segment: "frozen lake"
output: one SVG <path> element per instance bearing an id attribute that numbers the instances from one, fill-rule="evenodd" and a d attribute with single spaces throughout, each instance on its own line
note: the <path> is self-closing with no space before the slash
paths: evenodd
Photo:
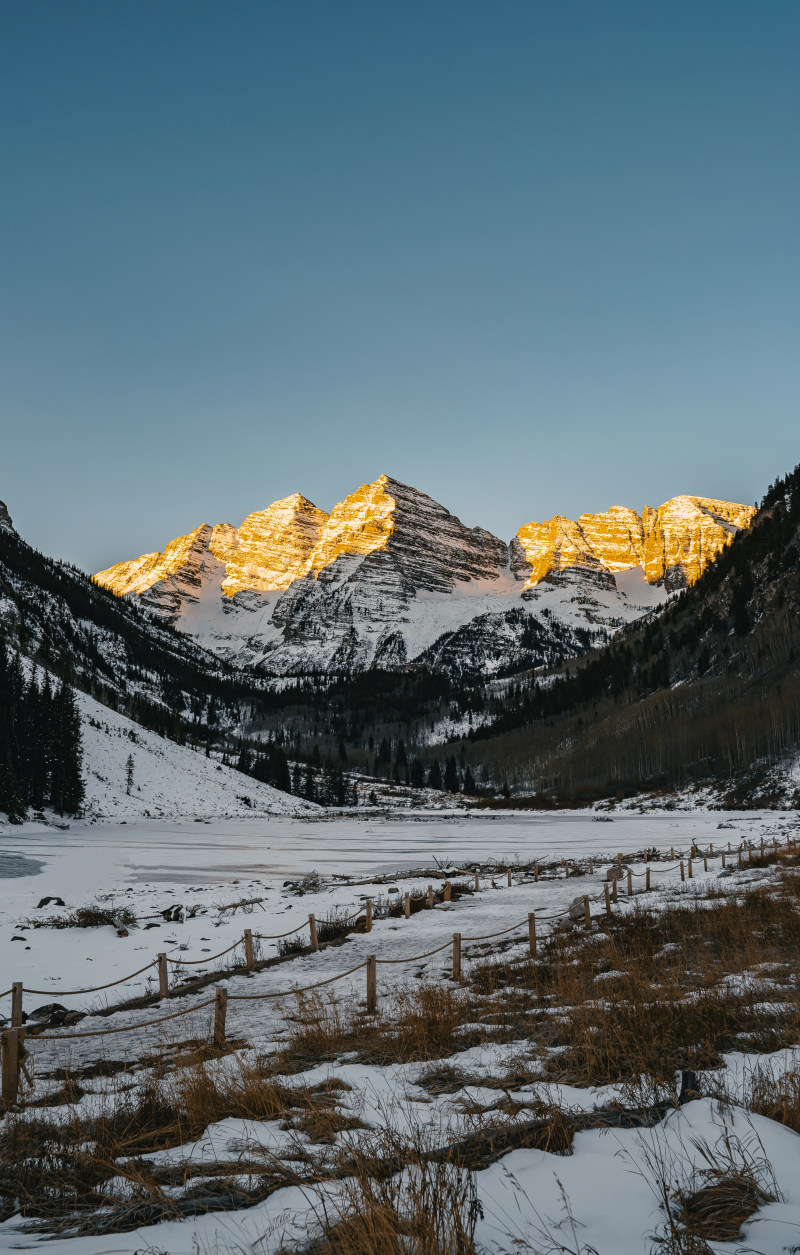
<path id="1" fill-rule="evenodd" d="M 0 877 L 21 882 L 2 886 L 3 907 L 47 892 L 65 897 L 132 885 L 222 884 L 251 877 L 274 881 L 316 870 L 324 876 L 341 875 L 354 878 L 399 873 L 433 865 L 434 857 L 444 864 L 494 860 L 502 864 L 535 859 L 584 858 L 594 854 L 636 851 L 646 846 L 667 850 L 722 839 L 714 835 L 721 823 L 733 824 L 739 839 L 786 816 L 774 813 L 677 812 L 649 814 L 617 812 L 611 822 L 598 822 L 594 811 L 549 813 L 419 813 L 386 817 L 299 819 L 281 816 L 249 820 L 72 824 L 67 831 L 26 824 L 24 829 L 6 827 L 0 835 Z"/>

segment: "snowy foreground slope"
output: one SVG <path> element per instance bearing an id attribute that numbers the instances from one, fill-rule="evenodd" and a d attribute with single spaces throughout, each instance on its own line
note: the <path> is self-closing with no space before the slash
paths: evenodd
<path id="1" fill-rule="evenodd" d="M 525 959 L 527 912 L 535 911 L 546 935 L 548 915 L 568 907 L 577 894 L 599 895 L 614 853 L 650 849 L 657 892 L 635 899 L 647 911 L 712 891 L 733 895 L 775 874 L 769 869 L 723 870 L 719 851 L 799 836 L 793 815 L 696 813 L 615 816 L 611 824 L 584 812 L 556 815 L 378 817 L 356 821 L 279 817 L 194 824 L 76 824 L 67 831 L 5 829 L 0 861 L 17 859 L 17 872 L 5 883 L 16 910 L 0 914 L 0 934 L 6 944 L 13 928 L 28 941 L 13 946 L 14 978 L 47 989 L 66 1006 L 92 1010 L 91 999 L 59 996 L 59 984 L 100 984 L 165 950 L 172 960 L 209 958 L 208 969 L 230 997 L 228 1032 L 241 1045 L 209 1066 L 230 1075 L 274 1050 L 297 1008 L 292 989 L 350 970 L 370 953 L 377 955 L 379 1005 L 431 983 L 451 990 L 449 949 L 407 964 L 398 961 L 446 946 L 456 929 L 470 942 L 520 923 L 493 959 Z M 647 1162 L 664 1161 L 678 1176 L 704 1170 L 703 1147 L 736 1140 L 773 1166 L 776 1200 L 759 1206 L 736 1243 L 710 1243 L 703 1255 L 786 1255 L 800 1243 L 800 1137 L 790 1129 L 735 1105 L 754 1069 L 785 1076 L 800 1066 L 800 1047 L 765 1054 L 727 1052 L 718 1071 L 734 1104 L 702 1098 L 672 1110 L 653 1127 L 590 1129 L 576 1134 L 569 1154 L 517 1148 L 474 1172 L 480 1213 L 474 1238 L 477 1254 L 572 1252 L 576 1255 L 648 1255 L 664 1218 Z M 516 1103 L 523 1114 L 543 1098 L 573 1112 L 632 1102 L 619 1084 L 582 1087 L 548 1081 L 536 1070 L 542 1062 L 525 1039 L 464 1047 L 443 1061 L 472 1078 L 457 1092 L 425 1086 L 426 1064 L 356 1061 L 347 1055 L 280 1078 L 283 1085 L 300 1089 L 333 1086 L 343 1112 L 358 1124 L 338 1134 L 338 1143 L 362 1148 L 383 1131 L 445 1144 L 472 1131 L 478 1111 L 493 1112 L 500 1124 Z M 274 1255 L 284 1246 L 301 1251 L 322 1209 L 341 1186 L 329 1181 L 320 1187 L 286 1184 L 252 1207 L 140 1225 L 131 1231 L 69 1236 L 28 1233 L 19 1214 L 0 1222 L 0 1252 L 40 1249 L 48 1255 Z M 359 907 L 363 895 L 422 889 L 435 877 L 435 860 L 453 870 L 478 857 L 501 866 L 535 858 L 552 865 L 539 881 L 517 867 L 508 886 L 505 875 L 486 872 L 480 892 L 411 916 L 377 920 L 371 934 L 352 933 L 342 945 L 304 954 L 252 975 L 227 975 L 213 956 L 239 938 L 244 927 L 273 934 L 304 923 L 310 910 L 320 919 Z M 86 1073 L 78 1108 L 84 1116 L 148 1083 L 153 1074 L 153 1046 L 165 1060 L 190 1037 L 206 1038 L 213 1008 L 201 1005 L 214 990 L 207 987 L 173 1001 L 169 1010 L 198 1007 L 188 1018 L 146 1029 L 157 1008 L 129 1009 L 104 1020 L 91 1014 L 78 1028 L 129 1028 L 111 1038 L 70 1039 L 71 1029 L 57 1030 L 55 1040 L 32 1040 L 38 1091 L 59 1089 L 54 1066 L 76 1069 L 101 1060 L 128 1061 L 132 1070 L 117 1078 Z M 194 1170 L 167 1194 L 179 1199 L 190 1180 L 201 1189 L 221 1161 L 234 1161 L 239 1189 L 248 1189 L 248 1164 L 291 1163 L 307 1152 L 326 1158 L 327 1149 L 284 1119 L 212 1118 L 196 1139 L 143 1156 L 152 1169 Z M 26 928 L 39 894 L 63 888 L 68 908 L 98 898 L 129 906 L 141 922 L 121 939 L 112 928 L 59 931 L 57 964 L 50 930 Z M 707 873 L 696 860 L 693 882 L 682 883 L 671 849 L 685 857 L 692 843 L 707 849 L 715 842 Z M 364 1000 L 362 967 L 334 987 L 343 1005 Z M 149 930 L 147 917 L 180 902 L 188 914 Z M 32 1118 L 69 1119 L 74 1107 L 29 1108 Z M 582 860 L 581 875 L 565 878 L 555 858 Z M 470 972 L 491 949 L 473 944 L 464 955 Z M 98 996 L 112 1002 L 143 987 L 143 975 L 129 988 Z M 285 990 L 285 1004 L 252 997 Z M 304 887 L 297 882 L 314 867 L 324 874 Z M 276 954 L 276 942 L 264 942 L 263 958 Z M 639 892 L 644 868 L 634 863 Z M 234 904 L 258 900 L 246 913 Z M 518 1073 L 523 1055 L 531 1076 Z"/>
<path id="2" fill-rule="evenodd" d="M 81 719 L 84 755 L 83 771 L 86 784 L 86 815 L 119 820 L 200 817 L 245 816 L 258 812 L 270 814 L 300 814 L 317 808 L 210 759 L 203 753 L 162 738 L 82 693 L 76 694 Z M 128 758 L 133 764 L 133 782 L 129 793 L 127 789 Z"/>

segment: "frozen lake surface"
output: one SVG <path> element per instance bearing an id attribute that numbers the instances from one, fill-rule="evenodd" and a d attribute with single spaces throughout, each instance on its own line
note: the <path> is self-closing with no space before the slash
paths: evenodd
<path id="1" fill-rule="evenodd" d="M 23 829 L 7 827 L 0 834 L 0 877 L 43 877 L 21 889 L 25 898 L 44 892 L 72 896 L 136 884 L 220 884 L 247 877 L 278 881 L 314 870 L 325 876 L 364 877 L 397 873 L 432 866 L 435 858 L 444 865 L 494 860 L 501 864 L 628 852 L 654 847 L 665 850 L 712 842 L 721 823 L 734 825 L 738 840 L 783 817 L 773 812 L 723 813 L 719 812 L 615 813 L 612 823 L 600 822 L 593 811 L 555 813 L 419 813 L 386 817 L 300 819 L 281 816 L 249 820 L 72 824 L 67 831 L 29 824 Z M 9 902 L 5 885 L 1 895 Z"/>

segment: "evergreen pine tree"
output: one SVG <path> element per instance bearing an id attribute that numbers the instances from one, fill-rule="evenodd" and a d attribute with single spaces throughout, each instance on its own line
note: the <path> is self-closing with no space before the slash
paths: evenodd
<path id="1" fill-rule="evenodd" d="M 409 775 L 410 785 L 416 788 L 420 788 L 424 787 L 425 779 L 424 767 L 422 762 L 418 758 L 414 758 L 411 763 Z"/>
<path id="2" fill-rule="evenodd" d="M 51 781 L 51 803 L 60 815 L 67 814 L 75 815 L 79 813 L 85 796 L 85 790 L 81 774 L 82 759 L 80 721 L 73 691 L 67 681 L 62 681 L 56 698 L 58 754 Z"/>
<path id="3" fill-rule="evenodd" d="M 306 769 L 303 787 L 302 794 L 307 800 L 312 802 L 317 800 L 315 786 L 314 772 L 313 767 L 309 764 Z"/>
<path id="4" fill-rule="evenodd" d="M 434 760 L 429 771 L 427 784 L 429 788 L 436 790 L 442 790 L 442 775 L 440 766 L 438 760 Z"/>
<path id="5" fill-rule="evenodd" d="M 445 768 L 444 779 L 444 788 L 446 792 L 457 793 L 460 791 L 460 783 L 456 761 L 454 756 L 450 756 L 447 760 Z"/>

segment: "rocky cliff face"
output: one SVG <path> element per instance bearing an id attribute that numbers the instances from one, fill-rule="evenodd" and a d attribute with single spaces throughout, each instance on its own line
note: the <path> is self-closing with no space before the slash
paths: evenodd
<path id="1" fill-rule="evenodd" d="M 16 534 L 14 527 L 6 506 L 1 500 L 0 502 L 0 530 L 6 530 L 14 534 Z"/>
<path id="2" fill-rule="evenodd" d="M 749 508 L 700 498 L 677 498 L 641 516 L 624 506 L 570 520 L 560 517 L 522 527 L 510 545 L 481 528 L 468 528 L 430 497 L 385 475 L 357 489 L 328 514 L 297 493 L 248 516 L 240 527 L 206 524 L 171 542 L 161 553 L 149 554 L 98 573 L 95 580 L 119 595 L 136 598 L 231 661 L 264 667 L 277 675 L 357 671 L 371 666 L 400 667 L 415 659 L 451 670 L 495 670 L 578 651 L 662 601 L 670 590 L 691 582 L 753 514 Z"/>
<path id="3" fill-rule="evenodd" d="M 606 583 L 602 577 L 640 568 L 648 585 L 662 584 L 669 592 L 693 584 L 708 563 L 714 560 L 739 530 L 749 525 L 756 508 L 703 498 L 683 496 L 674 498 L 657 509 L 646 507 L 641 517 L 631 509 L 616 506 L 601 514 L 582 514 L 576 523 L 558 515 L 545 523 L 531 523 L 521 528 L 512 544 L 514 569 L 530 589 L 546 579 L 557 580 L 565 575 L 585 575 Z"/>
<path id="4" fill-rule="evenodd" d="M 295 494 L 269 506 L 266 510 L 254 512 L 246 517 L 238 531 L 237 542 L 226 564 L 226 575 L 221 590 L 229 597 L 246 590 L 265 591 L 287 589 L 293 581 L 306 575 L 312 567 L 316 548 L 329 517 L 300 494 Z"/>
<path id="5" fill-rule="evenodd" d="M 643 519 L 644 540 L 643 563 L 646 577 L 651 584 L 663 580 L 670 591 L 695 583 L 706 566 L 713 561 L 738 531 L 749 526 L 756 512 L 754 507 L 695 497 L 680 496 L 672 499 L 656 510 L 645 509 Z"/>

